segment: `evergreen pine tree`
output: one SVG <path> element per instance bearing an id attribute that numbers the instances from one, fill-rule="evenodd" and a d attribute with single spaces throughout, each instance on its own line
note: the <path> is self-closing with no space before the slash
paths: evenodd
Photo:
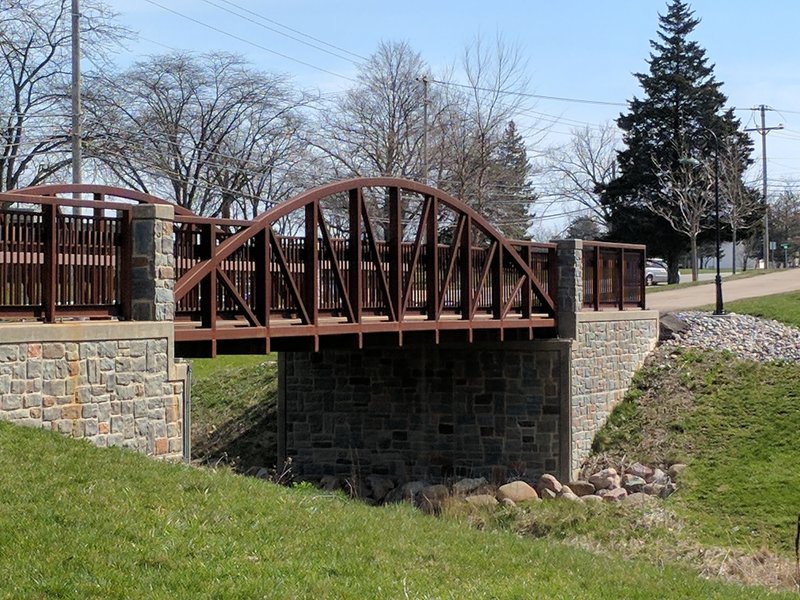
<path id="1" fill-rule="evenodd" d="M 491 186 L 490 200 L 487 204 L 488 213 L 487 218 L 501 231 L 507 236 L 514 239 L 527 239 L 532 220 L 530 209 L 536 198 L 530 179 L 531 165 L 528 159 L 524 140 L 513 121 L 509 121 L 495 150 L 490 170 Z"/>
<path id="2" fill-rule="evenodd" d="M 712 187 L 709 177 L 710 170 L 687 177 L 687 159 L 691 158 L 705 165 L 712 165 L 716 149 L 715 134 L 723 153 L 728 146 L 736 145 L 743 164 L 749 163 L 751 144 L 731 110 L 724 110 L 727 99 L 713 73 L 714 65 L 709 64 L 702 46 L 688 38 L 700 21 L 683 0 L 670 0 L 666 15 L 659 15 L 658 38 L 651 41 L 652 52 L 648 61 L 649 72 L 636 74 L 644 95 L 630 100 L 627 113 L 621 115 L 617 122 L 622 131 L 626 147 L 618 156 L 620 175 L 603 190 L 603 202 L 611 209 L 610 238 L 648 244 L 648 253 L 662 255 L 669 263 L 671 280 L 677 280 L 678 261 L 690 246 L 695 249 L 698 235 L 676 225 L 682 218 L 682 194 L 676 192 L 676 182 L 691 182 L 698 194 L 708 194 Z M 711 214 L 704 214 L 700 230 L 707 228 Z"/>

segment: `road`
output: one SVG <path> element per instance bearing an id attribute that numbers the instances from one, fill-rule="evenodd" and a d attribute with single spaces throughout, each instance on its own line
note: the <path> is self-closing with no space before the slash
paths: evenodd
<path id="1" fill-rule="evenodd" d="M 798 268 L 732 281 L 723 281 L 723 298 L 725 302 L 742 299 L 800 290 L 800 268 Z M 712 282 L 704 285 L 654 293 L 649 293 L 652 288 L 648 288 L 646 303 L 648 309 L 657 310 L 661 313 L 715 304 L 715 286 Z"/>

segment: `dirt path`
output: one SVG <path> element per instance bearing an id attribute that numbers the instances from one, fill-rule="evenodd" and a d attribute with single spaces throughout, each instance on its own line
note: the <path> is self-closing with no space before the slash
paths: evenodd
<path id="1" fill-rule="evenodd" d="M 800 268 L 737 280 L 731 281 L 723 280 L 722 285 L 724 302 L 741 299 L 800 290 Z M 647 308 L 664 312 L 693 308 L 715 304 L 715 285 L 711 282 L 700 286 L 655 293 L 648 293 L 646 297 Z"/>

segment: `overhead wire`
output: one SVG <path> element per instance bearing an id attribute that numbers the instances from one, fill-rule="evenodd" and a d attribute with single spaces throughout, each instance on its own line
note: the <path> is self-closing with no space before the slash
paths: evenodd
<path id="1" fill-rule="evenodd" d="M 146 2 L 182 18 L 206 28 L 269 53 L 313 69 L 348 81 L 355 82 L 355 79 L 313 64 L 272 49 L 265 46 L 224 30 L 220 28 L 163 5 L 153 0 L 143 0 Z"/>

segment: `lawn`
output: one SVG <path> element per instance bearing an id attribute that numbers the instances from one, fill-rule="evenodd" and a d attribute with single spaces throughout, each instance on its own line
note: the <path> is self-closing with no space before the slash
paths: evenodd
<path id="1" fill-rule="evenodd" d="M 725 306 L 726 311 L 766 318 L 780 321 L 795 327 L 800 327 L 800 292 L 789 292 L 780 294 L 727 302 Z"/>
<path id="2" fill-rule="evenodd" d="M 59 435 L 0 423 L 0 565 L 4 598 L 536 598 L 742 598 L 795 597 L 700 579 L 687 568 L 664 567 L 593 554 L 558 543 L 501 532 L 478 531 L 453 520 L 426 516 L 406 506 L 375 508 L 306 487 L 289 489 L 224 471 L 161 463 L 121 449 L 101 449 Z"/>
<path id="3" fill-rule="evenodd" d="M 682 282 L 678 284 L 670 284 L 651 286 L 647 287 L 647 293 L 654 293 L 703 285 L 714 285 L 714 280 L 695 281 L 691 281 L 691 272 L 684 274 L 682 269 L 681 274 Z M 767 270 L 762 270 L 751 269 L 751 270 L 738 272 L 734 275 L 729 275 L 724 277 L 723 282 L 731 281 L 750 278 L 775 272 L 775 269 Z"/>

